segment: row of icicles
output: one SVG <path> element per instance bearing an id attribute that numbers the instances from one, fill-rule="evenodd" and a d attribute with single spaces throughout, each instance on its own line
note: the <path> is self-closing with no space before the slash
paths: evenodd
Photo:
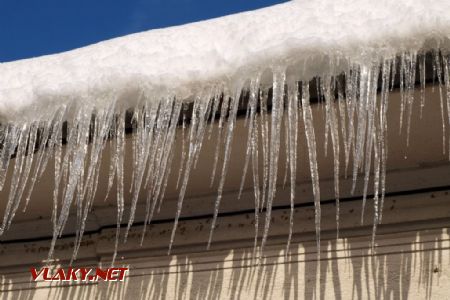
<path id="1" fill-rule="evenodd" d="M 212 181 L 217 177 L 219 181 L 208 244 L 209 249 L 216 224 L 230 160 L 231 148 L 240 101 L 244 97 L 248 102 L 245 122 L 248 134 L 240 196 L 247 172 L 252 172 L 255 202 L 255 248 L 263 249 L 267 240 L 273 202 L 279 182 L 278 168 L 280 151 L 286 151 L 287 178 L 290 182 L 290 223 L 287 249 L 292 238 L 296 181 L 298 133 L 298 122 L 303 118 L 314 198 L 317 247 L 319 251 L 321 212 L 316 137 L 311 107 L 310 86 L 308 82 L 287 82 L 285 69 L 279 66 L 273 69 L 273 84 L 270 90 L 261 88 L 261 74 L 254 74 L 251 79 L 237 84 L 232 92 L 219 85 L 206 88 L 188 105 L 170 95 L 158 101 L 150 100 L 143 91 L 139 104 L 132 111 L 132 153 L 125 153 L 126 111 L 118 108 L 116 103 L 110 102 L 103 108 L 77 104 L 56 108 L 51 117 L 35 122 L 2 124 L 0 130 L 0 188 L 4 188 L 5 179 L 11 159 L 15 157 L 8 198 L 0 234 L 9 228 L 14 216 L 20 205 L 25 209 L 31 198 L 33 188 L 48 166 L 50 158 L 54 159 L 53 224 L 53 237 L 49 257 L 53 256 L 56 239 L 62 234 L 72 206 L 76 206 L 77 226 L 73 259 L 77 256 L 89 212 L 92 208 L 99 179 L 100 164 L 106 141 L 111 140 L 111 158 L 109 167 L 108 194 L 116 181 L 117 207 L 117 229 L 114 259 L 116 255 L 125 206 L 124 165 L 124 155 L 132 155 L 133 160 L 130 207 L 130 215 L 124 235 L 125 240 L 132 225 L 141 189 L 145 189 L 146 205 L 145 224 L 149 224 L 162 205 L 169 176 L 177 176 L 178 204 L 169 246 L 169 252 L 172 247 L 191 171 L 198 162 L 203 140 L 210 137 L 214 122 L 218 118 L 217 145 L 212 174 Z M 331 143 L 334 160 L 334 184 L 336 203 L 336 223 L 339 231 L 339 183 L 341 163 L 352 173 L 354 190 L 358 173 L 363 173 L 364 184 L 361 219 L 366 205 L 369 184 L 373 185 L 373 205 L 374 213 L 372 241 L 373 245 L 377 226 L 381 222 L 385 189 L 388 126 L 386 120 L 389 92 L 398 80 L 401 93 L 401 107 L 400 124 L 405 123 L 408 143 L 416 80 L 423 90 L 419 105 L 424 106 L 424 98 L 426 54 L 404 53 L 398 57 L 370 65 L 352 64 L 341 76 L 324 75 L 316 80 L 315 98 L 325 107 L 325 143 Z M 445 151 L 445 131 L 450 123 L 450 57 L 434 51 L 432 57 L 433 76 L 439 85 Z M 176 130 L 182 126 L 182 150 L 175 149 Z M 171 165 L 175 154 L 180 156 L 181 166 L 180 170 L 172 170 Z M 257 238 L 261 222 L 264 229 L 261 241 Z M 285 132 L 284 150 L 281 146 L 281 133 Z M 257 216 L 265 210 L 265 220 L 259 220 Z M 223 164 L 219 165 L 219 155 L 223 155 Z M 340 162 L 341 150 L 346 160 Z M 144 226 L 142 238 L 148 226 Z"/>

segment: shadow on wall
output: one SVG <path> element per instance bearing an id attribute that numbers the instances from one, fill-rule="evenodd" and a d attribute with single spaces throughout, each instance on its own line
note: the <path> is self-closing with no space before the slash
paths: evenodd
<path id="1" fill-rule="evenodd" d="M 100 282 L 96 284 L 50 288 L 46 285 L 11 280 L 11 275 L 3 275 L 2 283 L 3 289 L 0 300 L 15 299 L 19 300 L 34 299 L 238 299 L 400 299 L 446 297 L 450 283 L 447 279 L 450 274 L 450 253 L 448 240 L 442 238 L 442 232 L 424 231 L 419 233 L 402 234 L 379 239 L 376 255 L 372 255 L 367 238 L 352 238 L 323 242 L 321 259 L 317 261 L 317 256 L 310 242 L 293 244 L 287 257 L 284 256 L 284 246 L 272 247 L 266 251 L 266 256 L 258 262 L 253 259 L 252 249 L 235 249 L 227 251 L 190 254 L 163 258 L 157 262 L 153 257 L 151 265 L 142 258 L 140 263 L 130 263 L 130 273 L 124 282 Z"/>

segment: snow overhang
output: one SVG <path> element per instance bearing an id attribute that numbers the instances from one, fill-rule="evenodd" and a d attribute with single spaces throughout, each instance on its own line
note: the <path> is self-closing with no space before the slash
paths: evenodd
<path id="1" fill-rule="evenodd" d="M 56 106 L 79 102 L 94 103 L 99 107 L 118 101 L 122 106 L 131 107 L 143 96 L 150 101 L 171 95 L 180 99 L 192 98 L 208 85 L 220 84 L 232 92 L 238 83 L 265 69 L 284 66 L 292 80 L 308 80 L 315 76 L 333 73 L 337 74 L 347 69 L 350 64 L 367 64 L 380 63 L 382 59 L 391 58 L 404 52 L 418 52 L 433 49 L 449 50 L 450 24 L 450 3 L 446 1 L 363 1 L 294 1 L 258 10 L 181 26 L 149 31 L 114 39 L 64 53 L 0 64 L 0 114 L 2 122 L 37 119 Z"/>

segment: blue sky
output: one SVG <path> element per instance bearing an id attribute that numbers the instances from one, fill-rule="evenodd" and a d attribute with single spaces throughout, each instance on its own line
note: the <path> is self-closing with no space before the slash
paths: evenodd
<path id="1" fill-rule="evenodd" d="M 9 61 L 65 51 L 108 39 L 132 33 L 155 28 L 159 28 L 212 18 L 229 14 L 268 6 L 278 3 L 286 2 L 286 0 L 165 0 L 29 0 L 0 0 L 0 62 Z"/>

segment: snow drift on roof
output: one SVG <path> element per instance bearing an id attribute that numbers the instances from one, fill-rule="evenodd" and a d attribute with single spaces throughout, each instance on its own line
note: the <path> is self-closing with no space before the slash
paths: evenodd
<path id="1" fill-rule="evenodd" d="M 405 50 L 412 51 L 434 46 L 439 43 L 448 45 L 450 34 L 450 2 L 445 0 L 433 1 L 402 0 L 398 1 L 375 1 L 319 0 L 315 1 L 295 1 L 258 10 L 186 25 L 134 34 L 59 54 L 0 64 L 0 119 L 5 121 L 20 118 L 37 118 L 36 111 L 45 111 L 47 106 L 75 101 L 103 102 L 117 99 L 130 107 L 140 91 L 145 90 L 148 97 L 159 98 L 163 95 L 172 94 L 182 99 L 188 98 L 201 88 L 211 83 L 222 82 L 229 86 L 256 70 L 280 64 L 299 65 L 295 70 L 296 79 L 307 79 L 325 72 L 330 68 L 328 58 L 340 58 L 341 64 L 350 61 L 367 62 L 396 55 Z"/>

